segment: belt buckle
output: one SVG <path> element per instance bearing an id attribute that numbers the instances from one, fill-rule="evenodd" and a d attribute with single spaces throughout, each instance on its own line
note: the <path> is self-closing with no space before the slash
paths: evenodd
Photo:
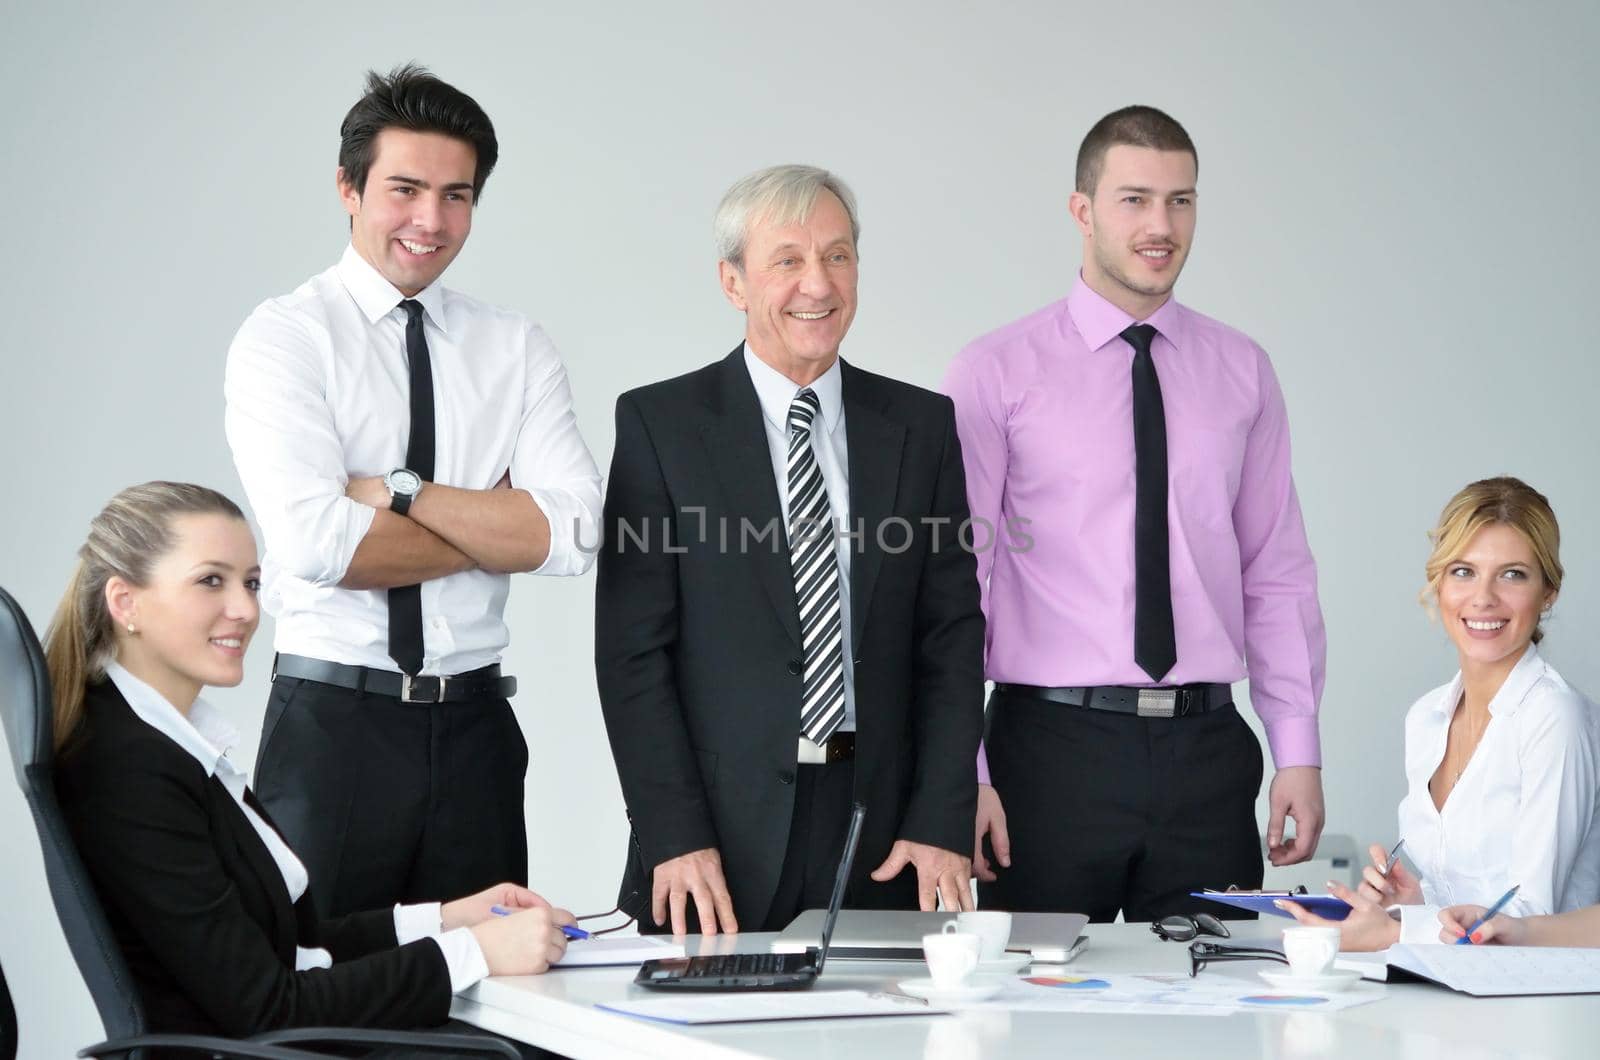
<path id="1" fill-rule="evenodd" d="M 1173 718 L 1176 713 L 1176 707 L 1179 689 L 1144 688 L 1139 690 L 1136 708 L 1136 716 L 1151 718 Z"/>
<path id="2" fill-rule="evenodd" d="M 442 703 L 448 679 L 444 676 L 435 677 L 422 675 L 416 677 L 402 673 L 402 684 L 400 701 L 406 703 L 435 704 Z M 430 682 L 437 681 L 434 698 L 423 698 L 415 694 L 420 690 L 427 690 L 428 684 L 414 684 L 414 682 Z"/>

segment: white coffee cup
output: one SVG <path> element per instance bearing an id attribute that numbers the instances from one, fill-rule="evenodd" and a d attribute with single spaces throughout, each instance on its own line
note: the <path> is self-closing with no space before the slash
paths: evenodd
<path id="1" fill-rule="evenodd" d="M 952 920 L 945 923 L 941 933 L 923 935 L 922 942 L 924 955 L 930 978 L 936 988 L 948 989 L 960 986 L 975 970 L 979 962 L 982 940 L 978 934 L 959 931 L 957 922 Z"/>
<path id="2" fill-rule="evenodd" d="M 1284 929 L 1282 935 L 1284 952 L 1292 972 L 1296 977 L 1308 978 L 1326 975 L 1331 971 L 1340 947 L 1340 930 L 1333 927 L 1297 926 Z"/>
<path id="3" fill-rule="evenodd" d="M 958 913 L 957 920 L 959 931 L 977 934 L 981 939 L 980 958 L 985 962 L 997 960 L 1003 955 L 1010 936 L 1012 925 L 1012 913 L 1000 911 L 970 911 Z"/>

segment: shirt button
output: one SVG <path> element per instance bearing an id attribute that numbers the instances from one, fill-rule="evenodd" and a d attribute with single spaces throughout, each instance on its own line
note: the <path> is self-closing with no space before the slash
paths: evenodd
<path id="1" fill-rule="evenodd" d="M 787 665 L 788 672 L 792 675 L 798 676 L 802 673 L 803 665 L 801 660 L 791 660 Z"/>
<path id="2" fill-rule="evenodd" d="M 777 773 L 777 777 L 781 784 L 788 785 L 793 784 L 795 777 L 794 772 L 789 770 L 781 770 Z"/>

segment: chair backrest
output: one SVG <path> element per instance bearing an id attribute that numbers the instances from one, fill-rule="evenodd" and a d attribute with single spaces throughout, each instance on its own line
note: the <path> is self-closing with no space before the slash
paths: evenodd
<path id="1" fill-rule="evenodd" d="M 18 1028 L 14 1004 L 2 969 L 0 969 L 0 1060 L 15 1060 L 18 1047 Z"/>
<path id="2" fill-rule="evenodd" d="M 59 806 L 54 785 L 52 698 L 43 649 L 22 608 L 10 594 L 0 587 L 0 711 L 18 780 L 34 818 L 41 845 L 49 889 L 70 949 L 99 1012 L 108 1038 L 130 1037 L 145 1033 L 146 1025 L 140 1000 Z"/>

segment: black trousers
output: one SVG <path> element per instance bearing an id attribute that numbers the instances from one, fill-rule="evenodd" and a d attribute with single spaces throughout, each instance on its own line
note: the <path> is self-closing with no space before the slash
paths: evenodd
<path id="1" fill-rule="evenodd" d="M 780 931 L 807 909 L 825 909 L 829 906 L 851 814 L 855 763 L 847 761 L 824 765 L 797 765 L 795 799 L 784 860 L 774 898 L 765 919 L 758 924 L 739 923 L 741 931 Z M 871 856 L 858 850 L 843 904 L 847 908 L 917 909 L 917 879 L 912 866 L 890 881 L 879 883 L 866 878 L 878 866 Z M 650 923 L 648 895 L 638 929 L 646 935 L 671 931 L 670 919 L 661 927 Z M 689 933 L 699 933 L 699 921 L 692 896 L 685 905 Z"/>
<path id="2" fill-rule="evenodd" d="M 995 884 L 980 884 L 980 906 L 1005 910 L 1081 912 L 1098 922 L 1112 921 L 1119 911 L 1132 923 L 1178 912 L 1206 911 L 1222 917 L 1255 918 L 1188 895 L 1205 887 L 1259 888 L 1263 874 L 1255 805 L 1264 770 L 1259 742 L 1232 705 L 1201 714 L 1168 719 L 1146 718 L 1068 706 L 996 691 L 989 703 L 987 751 L 992 780 L 1004 807 L 1011 844 L 1012 867 L 999 868 L 986 844 L 985 852 L 999 877 Z"/>
<path id="3" fill-rule="evenodd" d="M 403 704 L 397 699 L 289 677 L 278 677 L 272 686 L 256 768 L 256 794 L 307 868 L 314 902 L 321 916 L 334 916 L 401 903 L 451 900 L 503 881 L 527 883 L 527 843 L 523 807 L 528 748 L 509 702 L 501 698 L 441 704 Z"/>

